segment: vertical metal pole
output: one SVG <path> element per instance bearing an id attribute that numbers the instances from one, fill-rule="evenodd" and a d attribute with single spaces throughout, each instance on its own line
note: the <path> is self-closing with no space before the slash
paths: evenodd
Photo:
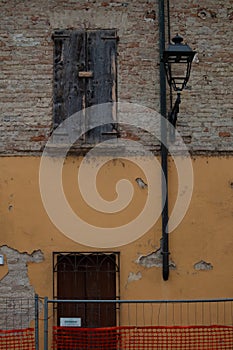
<path id="1" fill-rule="evenodd" d="M 165 281 L 169 279 L 169 252 L 168 229 L 168 168 L 167 159 L 168 155 L 167 142 L 167 125 L 166 94 L 166 78 L 165 71 L 164 67 L 162 63 L 162 59 L 163 53 L 165 49 L 165 25 L 164 0 L 159 0 L 159 38 L 160 60 L 160 112 L 162 116 L 161 123 L 161 164 L 163 173 L 162 180 L 162 199 L 164 204 L 162 211 L 162 233 L 161 248 L 163 263 L 163 269 L 162 274 Z"/>
<path id="2" fill-rule="evenodd" d="M 38 294 L 35 294 L 35 349 L 38 350 L 39 350 L 39 299 Z"/>
<path id="3" fill-rule="evenodd" d="M 44 300 L 44 350 L 48 350 L 48 297 L 45 297 Z"/>
<path id="4" fill-rule="evenodd" d="M 167 0 L 167 26 L 168 30 L 167 35 L 168 43 L 170 43 L 171 39 L 170 23 L 170 0 Z"/>

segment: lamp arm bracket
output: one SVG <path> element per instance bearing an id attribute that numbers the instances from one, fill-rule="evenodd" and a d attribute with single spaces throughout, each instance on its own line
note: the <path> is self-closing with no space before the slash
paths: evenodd
<path id="1" fill-rule="evenodd" d="M 175 127 L 176 126 L 177 118 L 179 111 L 179 106 L 181 102 L 181 95 L 179 91 L 177 94 L 177 97 L 174 105 L 171 111 L 169 112 L 168 117 L 169 122 Z"/>

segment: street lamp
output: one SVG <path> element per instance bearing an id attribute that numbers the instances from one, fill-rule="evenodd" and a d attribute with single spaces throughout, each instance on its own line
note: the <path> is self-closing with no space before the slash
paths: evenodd
<path id="1" fill-rule="evenodd" d="M 187 45 L 183 43 L 183 38 L 177 34 L 172 40 L 172 43 L 169 44 L 167 50 L 163 51 L 163 44 L 165 40 L 164 23 L 164 15 L 163 10 L 164 2 L 160 0 L 160 9 L 161 19 L 163 15 L 163 23 L 161 23 L 160 28 L 163 40 L 160 46 L 160 51 L 165 70 L 161 64 L 160 78 L 161 76 L 161 109 L 164 113 L 163 116 L 165 116 L 166 106 L 166 98 L 162 95 L 166 95 L 166 91 L 164 81 L 164 69 L 166 73 L 168 83 L 171 89 L 177 92 L 177 97 L 174 105 L 168 115 L 168 120 L 175 128 L 169 128 L 171 141 L 174 140 L 177 117 L 179 110 L 179 106 L 181 102 L 181 92 L 186 86 L 190 76 L 191 67 L 193 59 L 196 53 Z M 161 250 L 163 258 L 162 262 L 163 270 L 163 279 L 168 281 L 169 273 L 169 246 L 168 223 L 168 183 L 167 185 L 168 175 L 167 161 L 168 149 L 162 141 L 161 146 L 161 161 L 164 178 L 162 176 L 162 193 L 164 200 L 164 204 L 162 212 L 162 229 Z M 166 125 L 163 121 L 161 124 L 161 130 L 162 140 L 167 140 L 167 132 Z"/>
<path id="2" fill-rule="evenodd" d="M 163 61 L 169 86 L 173 88 L 177 93 L 177 98 L 173 107 L 169 114 L 168 118 L 174 127 L 176 126 L 177 116 L 179 109 L 179 105 L 181 101 L 181 92 L 186 86 L 190 76 L 192 62 L 196 52 L 191 49 L 187 44 L 183 44 L 183 38 L 177 34 L 172 40 L 173 43 L 170 43 L 167 49 L 163 53 Z"/>

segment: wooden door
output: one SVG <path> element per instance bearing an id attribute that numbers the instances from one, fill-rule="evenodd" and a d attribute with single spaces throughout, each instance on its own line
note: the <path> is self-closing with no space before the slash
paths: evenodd
<path id="1" fill-rule="evenodd" d="M 93 31 L 73 30 L 63 30 L 54 32 L 54 125 L 55 127 L 70 116 L 79 111 L 84 115 L 85 121 L 85 126 L 76 121 L 79 130 L 85 131 L 92 127 L 92 122 L 93 114 L 86 109 L 91 106 L 116 101 L 116 88 L 117 84 L 116 71 L 116 56 L 117 49 L 116 30 L 97 30 Z M 114 110 L 111 108 L 105 113 L 108 113 L 108 124 L 96 128 L 87 132 L 83 138 L 83 142 L 94 144 L 113 137 L 117 136 L 115 128 L 116 119 Z"/>
<path id="2" fill-rule="evenodd" d="M 57 298 L 61 300 L 67 299 L 80 300 L 115 300 L 117 297 L 116 291 L 118 268 L 116 258 L 116 254 L 104 254 L 100 253 L 92 254 L 76 254 L 61 254 L 57 256 L 57 262 L 56 266 L 57 274 Z M 76 317 L 81 318 L 81 327 L 108 327 L 116 325 L 116 305 L 113 303 L 62 303 L 58 305 L 58 324 L 59 326 L 61 317 Z"/>

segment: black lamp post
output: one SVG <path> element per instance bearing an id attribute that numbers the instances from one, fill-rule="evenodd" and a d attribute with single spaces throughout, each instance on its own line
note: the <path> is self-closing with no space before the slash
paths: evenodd
<path id="1" fill-rule="evenodd" d="M 172 125 L 176 126 L 177 115 L 179 111 L 179 105 L 181 101 L 181 92 L 185 87 L 189 79 L 190 75 L 191 68 L 192 62 L 196 52 L 191 49 L 187 44 L 183 44 L 183 38 L 177 34 L 172 40 L 173 43 L 170 43 L 167 49 L 163 53 L 163 61 L 169 86 L 173 88 L 177 93 L 177 98 L 168 118 Z"/>
<path id="2" fill-rule="evenodd" d="M 181 102 L 181 92 L 185 87 L 190 77 L 191 65 L 194 57 L 196 53 L 187 45 L 182 43 L 184 39 L 178 35 L 173 38 L 166 51 L 163 51 L 163 46 L 165 41 L 164 18 L 164 0 L 159 1 L 160 7 L 160 26 L 161 38 L 160 51 L 166 74 L 168 83 L 171 89 L 173 88 L 177 93 L 177 97 L 173 107 L 168 115 L 168 119 L 174 127 L 176 126 L 177 116 L 179 112 L 179 105 Z M 162 213 L 162 229 L 161 250 L 163 258 L 162 262 L 163 270 L 163 279 L 166 281 L 169 277 L 169 247 L 168 222 L 168 186 L 167 182 L 168 178 L 167 161 L 168 150 L 162 141 L 161 148 L 161 163 L 165 180 L 162 180 L 162 195 L 165 200 Z M 164 70 L 160 65 L 160 75 L 161 79 L 160 83 L 161 91 L 161 112 L 164 117 L 166 114 L 166 98 L 165 77 Z M 166 141 L 167 139 L 167 130 L 162 118 L 161 128 L 162 132 L 162 139 Z M 174 132 L 174 128 L 172 128 L 172 135 Z"/>

